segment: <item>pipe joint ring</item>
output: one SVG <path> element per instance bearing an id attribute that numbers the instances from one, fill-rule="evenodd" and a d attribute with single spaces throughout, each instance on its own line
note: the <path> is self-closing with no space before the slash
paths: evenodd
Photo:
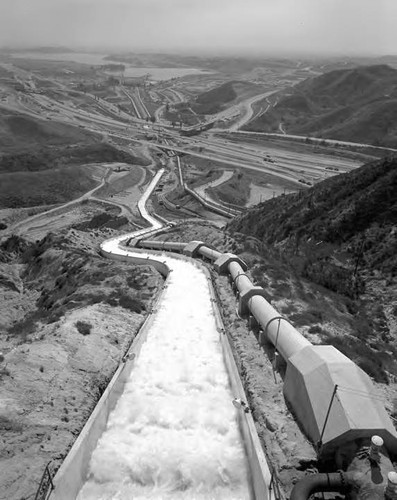
<path id="1" fill-rule="evenodd" d="M 233 282 L 235 286 L 239 286 L 237 285 L 238 283 L 238 278 L 244 276 L 248 278 L 247 274 L 245 273 L 242 273 L 238 274 L 234 279 L 233 277 Z"/>
<path id="2" fill-rule="evenodd" d="M 280 316 L 276 316 L 272 318 L 267 322 L 267 323 L 265 327 L 264 333 L 266 336 L 267 332 L 267 331 L 270 325 L 273 321 L 278 320 L 280 321 L 285 319 L 288 322 L 284 317 Z"/>
<path id="3" fill-rule="evenodd" d="M 261 336 L 261 340 L 263 340 L 263 338 L 267 339 L 267 332 L 270 325 L 273 321 L 278 320 L 279 320 L 280 323 L 282 319 L 283 320 L 290 324 L 290 323 L 285 317 L 279 316 L 275 316 L 268 321 L 263 332 L 263 336 Z M 277 346 L 278 334 L 277 337 L 275 348 L 277 348 Z"/>

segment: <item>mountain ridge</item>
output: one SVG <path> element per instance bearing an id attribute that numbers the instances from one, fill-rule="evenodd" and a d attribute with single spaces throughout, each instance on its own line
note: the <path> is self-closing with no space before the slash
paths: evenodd
<path id="1" fill-rule="evenodd" d="M 375 145 L 390 147 L 397 147 L 397 70 L 384 64 L 332 71 L 306 80 L 280 94 L 278 103 L 265 113 L 248 124 L 245 130 L 271 132 L 278 131 L 281 122 L 285 131 L 290 134 L 307 135 L 356 142 L 363 142 Z"/>
<path id="2" fill-rule="evenodd" d="M 255 206 L 229 223 L 228 230 L 253 236 L 265 244 L 282 248 L 285 252 L 311 262 L 310 266 L 327 263 L 328 267 L 344 269 L 348 278 L 345 292 L 354 292 L 348 288 L 353 284 L 354 267 L 359 258 L 361 269 L 370 272 L 379 272 L 392 277 L 397 276 L 397 157 L 391 156 L 364 165 L 351 172 L 335 176 L 319 183 L 306 191 L 272 199 Z M 333 289 L 340 288 L 336 278 Z"/>

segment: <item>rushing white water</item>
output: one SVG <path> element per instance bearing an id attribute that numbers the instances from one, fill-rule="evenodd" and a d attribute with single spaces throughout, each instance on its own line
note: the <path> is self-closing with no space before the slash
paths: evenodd
<path id="1" fill-rule="evenodd" d="M 191 500 L 210 499 L 238 500 L 251 498 L 247 461 L 232 400 L 234 396 L 231 391 L 213 313 L 207 277 L 195 264 L 164 255 L 161 259 L 172 269 L 155 318 L 123 393 L 110 417 L 105 431 L 92 455 L 88 480 L 78 495 L 78 500 L 187 499 Z"/>

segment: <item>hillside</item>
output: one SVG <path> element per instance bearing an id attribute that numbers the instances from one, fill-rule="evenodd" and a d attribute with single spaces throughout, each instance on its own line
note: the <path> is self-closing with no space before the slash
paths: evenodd
<path id="1" fill-rule="evenodd" d="M 105 260 L 98 255 L 96 242 L 88 232 L 71 230 L 56 235 L 52 234 L 33 245 L 14 236 L 0 244 L 0 350 L 8 360 L 0 366 L 0 380 L 2 396 L 8 403 L 2 407 L 0 422 L 2 449 L 0 456 L 0 482 L 2 486 L 1 499 L 14 500 L 34 497 L 46 464 L 51 460 L 51 471 L 55 472 L 78 435 L 152 306 L 154 296 L 163 283 L 163 279 L 149 268 Z"/>
<path id="2" fill-rule="evenodd" d="M 395 223 L 397 219 L 397 158 L 392 157 L 367 164 L 347 174 L 343 174 L 330 178 L 303 192 L 271 199 L 255 207 L 231 222 L 229 226 L 231 230 L 250 234 L 270 245 L 281 245 L 286 249 L 295 251 L 306 244 L 316 245 L 332 245 L 338 250 L 351 251 L 353 256 L 358 248 L 362 246 L 362 265 L 369 270 L 378 270 L 397 275 L 397 257 L 395 253 L 397 238 Z"/>
<path id="3" fill-rule="evenodd" d="M 264 90 L 259 86 L 250 82 L 240 81 L 229 81 L 208 91 L 202 93 L 197 96 L 195 101 L 191 105 L 192 109 L 198 114 L 214 114 L 224 110 L 226 103 L 229 107 L 232 102 L 256 95 Z"/>
<path id="4" fill-rule="evenodd" d="M 17 150 L 20 152 L 44 146 L 55 146 L 75 144 L 79 143 L 90 144 L 100 142 L 100 138 L 84 130 L 52 121 L 50 122 L 1 108 L 0 119 L 0 149 L 1 153 L 13 152 Z"/>
<path id="5" fill-rule="evenodd" d="M 286 133 L 321 137 L 393 147 L 397 147 L 397 70 L 385 65 L 362 66 L 351 69 L 337 70 L 306 80 L 282 93 L 277 104 L 266 113 L 254 120 L 246 126 L 247 130 L 256 131 L 279 132 L 280 122 Z"/>
<path id="6" fill-rule="evenodd" d="M 0 209 L 5 208 L 31 207 L 45 205 L 51 205 L 61 203 L 65 203 L 84 194 L 97 186 L 98 182 L 93 179 L 93 173 L 89 171 L 83 166 L 74 166 L 61 169 L 46 170 L 39 172 L 23 172 L 7 173 L 0 175 Z"/>
<path id="7" fill-rule="evenodd" d="M 339 313 L 349 313 L 353 331 L 349 335 L 337 336 L 331 331 L 326 335 L 320 330 L 322 343 L 331 343 L 354 360 L 378 381 L 389 381 L 389 371 L 396 373 L 396 366 L 391 370 L 391 361 L 397 353 L 397 172 L 397 159 L 392 157 L 367 164 L 349 173 L 336 176 L 320 183 L 304 192 L 272 199 L 256 206 L 234 220 L 228 226 L 228 231 L 233 237 L 243 239 L 255 238 L 258 255 L 271 256 L 293 275 L 316 285 L 321 295 L 333 293 L 336 301 L 341 303 Z M 255 270 L 257 280 L 261 282 L 263 271 L 260 267 Z"/>
<path id="8" fill-rule="evenodd" d="M 148 160 L 118 149 L 112 145 L 102 142 L 100 137 L 79 128 L 38 119 L 13 112 L 6 111 L 0 115 L 0 208 L 12 208 L 64 203 L 78 197 L 95 187 L 98 183 L 93 177 L 93 173 L 85 168 L 86 164 L 120 162 L 139 165 L 148 165 Z"/>

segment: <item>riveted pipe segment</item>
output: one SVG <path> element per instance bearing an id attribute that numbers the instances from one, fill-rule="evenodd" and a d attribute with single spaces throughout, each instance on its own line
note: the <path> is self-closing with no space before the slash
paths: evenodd
<path id="1" fill-rule="evenodd" d="M 254 295 L 249 302 L 249 306 L 253 315 L 259 323 L 264 331 L 267 325 L 267 339 L 275 346 L 277 342 L 277 349 L 283 358 L 286 360 L 291 356 L 302 349 L 313 344 L 306 339 L 290 324 L 286 321 L 282 321 L 282 328 L 278 328 L 278 321 L 273 321 L 269 323 L 274 317 L 279 317 L 279 313 L 260 295 Z"/>
<path id="2" fill-rule="evenodd" d="M 231 282 L 232 280 L 232 284 L 233 290 L 239 289 L 238 288 L 238 283 L 239 279 L 243 279 L 243 277 L 245 277 L 249 279 L 247 275 L 244 273 L 240 273 L 242 274 L 238 274 L 234 279 L 232 276 Z"/>
<path id="3" fill-rule="evenodd" d="M 211 261 L 215 261 L 219 258 L 221 257 L 222 253 L 207 246 L 203 246 L 198 249 L 198 254 L 210 260 Z"/>
<path id="4" fill-rule="evenodd" d="M 176 252 L 182 252 L 186 245 L 186 243 L 179 242 L 175 242 L 160 240 L 140 240 L 139 245 L 140 248 L 145 248 L 159 250 L 166 250 Z"/>
<path id="5" fill-rule="evenodd" d="M 246 269 L 247 270 L 245 266 L 241 266 L 239 261 L 231 261 L 228 266 L 230 274 L 237 287 L 240 294 L 242 294 L 254 287 L 253 283 L 245 273 Z"/>

